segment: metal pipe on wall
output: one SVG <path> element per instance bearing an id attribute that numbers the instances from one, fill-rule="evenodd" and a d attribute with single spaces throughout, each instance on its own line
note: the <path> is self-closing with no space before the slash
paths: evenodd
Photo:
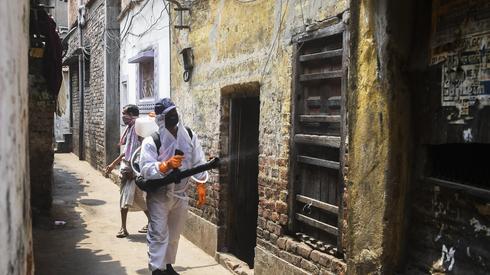
<path id="1" fill-rule="evenodd" d="M 82 10 L 84 7 L 82 4 L 82 0 L 78 0 L 78 21 L 79 39 L 79 43 L 80 51 L 78 63 L 79 63 L 79 102 L 80 106 L 79 115 L 79 159 L 84 161 L 85 157 L 84 148 L 85 150 L 84 141 L 84 92 L 85 78 L 84 74 L 85 66 L 85 52 L 83 46 L 83 14 Z"/>

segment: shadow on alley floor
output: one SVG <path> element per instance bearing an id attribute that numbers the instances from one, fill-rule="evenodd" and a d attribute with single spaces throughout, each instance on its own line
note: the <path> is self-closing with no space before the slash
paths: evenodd
<path id="1" fill-rule="evenodd" d="M 124 239 L 119 239 L 115 237 L 120 225 L 119 202 L 119 188 L 110 180 L 105 178 L 97 171 L 90 167 L 88 163 L 79 161 L 74 154 L 56 154 L 54 169 L 53 205 L 50 217 L 33 216 L 33 230 L 35 265 L 35 274 L 42 275 L 71 274 L 77 275 L 120 274 L 150 274 L 147 268 L 147 258 L 146 235 L 137 232 L 146 222 L 146 218 L 142 212 L 130 212 L 128 216 L 128 229 L 130 236 Z M 213 261 L 215 260 L 181 236 L 175 269 L 183 274 L 230 274 L 227 270 Z"/>

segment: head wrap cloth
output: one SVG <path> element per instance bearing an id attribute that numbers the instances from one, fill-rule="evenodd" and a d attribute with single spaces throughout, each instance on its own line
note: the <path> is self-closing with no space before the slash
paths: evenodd
<path id="1" fill-rule="evenodd" d="M 176 105 L 172 102 L 170 98 L 163 98 L 155 104 L 155 112 L 157 115 L 162 114 L 166 114 L 170 111 L 176 108 Z"/>

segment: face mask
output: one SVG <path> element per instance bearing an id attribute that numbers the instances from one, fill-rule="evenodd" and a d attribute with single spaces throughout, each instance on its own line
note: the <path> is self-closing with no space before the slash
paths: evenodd
<path id="1" fill-rule="evenodd" d="M 166 127 L 171 128 L 175 127 L 179 121 L 179 117 L 177 113 L 167 113 L 165 116 L 165 123 Z"/>
<path id="2" fill-rule="evenodd" d="M 132 119 L 130 115 L 124 115 L 122 116 L 122 120 L 124 124 L 125 125 L 129 125 Z"/>
<path id="3" fill-rule="evenodd" d="M 164 127 L 165 127 L 165 115 L 163 114 L 158 114 L 160 115 L 156 115 L 155 120 L 155 121 L 159 128 Z"/>

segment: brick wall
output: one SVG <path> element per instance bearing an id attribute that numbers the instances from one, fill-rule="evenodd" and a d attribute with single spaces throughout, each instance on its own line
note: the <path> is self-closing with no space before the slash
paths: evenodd
<path id="1" fill-rule="evenodd" d="M 29 79 L 29 153 L 30 167 L 31 189 L 31 205 L 34 212 L 45 212 L 49 211 L 52 201 L 52 189 L 53 173 L 52 169 L 54 157 L 54 152 L 53 148 L 55 100 L 52 94 L 48 92 L 45 80 L 42 74 L 42 65 L 40 60 L 31 60 L 30 64 Z"/>
<path id="2" fill-rule="evenodd" d="M 88 50 L 86 57 L 90 60 L 84 64 L 87 65 L 85 78 L 89 77 L 89 82 L 85 84 L 84 93 L 84 157 L 92 166 L 98 169 L 102 169 L 105 165 L 105 132 L 104 123 L 105 109 L 104 60 L 104 55 L 105 1 L 101 0 L 91 1 L 87 7 L 87 18 L 89 19 L 83 29 L 83 40 L 85 48 Z M 80 105 L 78 81 L 78 63 L 74 63 L 70 68 L 70 78 L 72 90 L 73 118 L 73 141 L 74 152 L 79 155 L 79 131 Z M 69 43 L 69 54 L 79 47 L 79 42 L 78 33 L 74 33 L 70 38 Z"/>
<path id="3" fill-rule="evenodd" d="M 72 105 L 72 110 L 69 110 L 72 112 L 73 122 L 71 131 L 72 133 L 72 137 L 73 151 L 76 155 L 80 155 L 79 148 L 79 115 L 80 111 L 79 90 L 79 86 L 78 77 L 79 79 L 78 70 L 78 65 L 79 64 L 75 63 L 70 65 L 69 69 L 70 93 Z"/>
<path id="4" fill-rule="evenodd" d="M 105 157 L 104 146 L 104 90 L 104 55 L 103 48 L 104 42 L 105 12 L 103 0 L 98 0 L 93 3 L 88 10 L 88 18 L 93 18 L 88 21 L 84 29 L 84 44 L 90 47 L 90 68 L 85 70 L 90 72 L 90 81 L 84 92 L 84 125 L 85 159 L 94 167 L 100 169 L 105 165 L 104 161 Z"/>

